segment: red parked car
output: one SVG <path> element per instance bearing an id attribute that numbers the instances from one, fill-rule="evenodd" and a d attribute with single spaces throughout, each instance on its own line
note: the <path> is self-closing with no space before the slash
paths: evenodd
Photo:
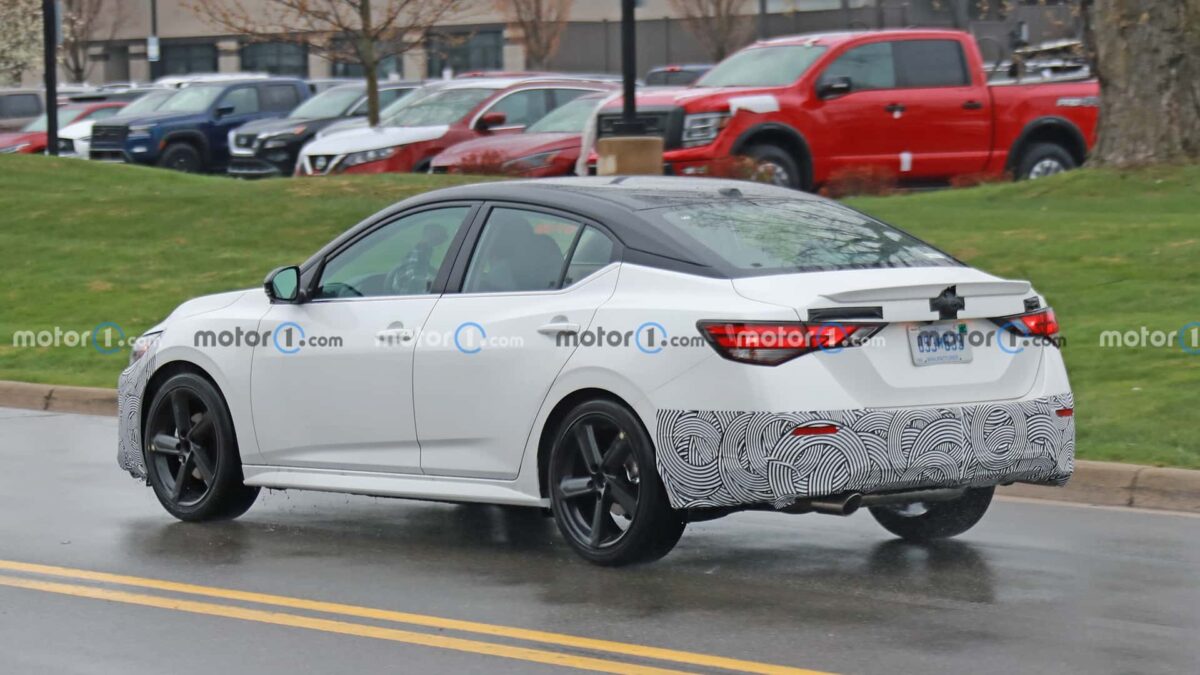
<path id="1" fill-rule="evenodd" d="M 811 190 L 821 186 L 843 171 L 866 168 L 894 174 L 900 182 L 944 182 L 963 175 L 1034 178 L 1080 166 L 1094 142 L 1100 90 L 1096 81 L 1059 81 L 989 84 L 974 37 L 960 31 L 916 29 L 793 36 L 758 42 L 730 56 L 686 89 L 646 91 L 637 96 L 638 115 L 653 133 L 664 136 L 666 171 L 683 175 L 727 174 L 740 157 L 751 158 L 756 173 L 782 185 Z M 599 114 L 598 135 L 611 135 L 620 116 L 618 100 Z"/>
<path id="2" fill-rule="evenodd" d="M 47 137 L 48 116 L 44 113 L 29 123 L 20 131 L 0 134 L 0 154 L 17 153 L 26 154 L 41 153 L 45 151 L 47 146 Z M 87 120 L 97 120 L 114 116 L 128 101 L 105 101 L 101 102 L 69 104 L 57 107 L 58 128 L 62 129 L 72 123 Z"/>
<path id="3" fill-rule="evenodd" d="M 456 144 L 432 159 L 432 171 L 436 173 L 470 173 L 501 174 L 529 177 L 540 177 L 572 175 L 581 150 L 581 138 L 584 128 L 606 96 L 602 93 L 581 96 L 555 110 L 525 129 L 524 133 L 499 135 L 480 138 Z"/>
<path id="4" fill-rule="evenodd" d="M 303 148 L 297 167 L 298 175 L 323 175 L 335 173 L 427 172 L 434 156 L 453 145 L 478 137 L 519 133 L 551 111 L 585 94 L 613 89 L 610 83 L 568 78 L 464 78 L 428 84 L 409 95 L 390 117 L 381 121 L 381 126 L 352 128 L 321 134 Z"/>

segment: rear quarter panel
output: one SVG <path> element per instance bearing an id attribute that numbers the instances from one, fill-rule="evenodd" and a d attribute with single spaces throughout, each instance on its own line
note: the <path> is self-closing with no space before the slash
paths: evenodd
<path id="1" fill-rule="evenodd" d="M 994 150 L 989 168 L 996 173 L 1003 172 L 1008 165 L 1015 144 L 1029 125 L 1041 119 L 1059 118 L 1072 124 L 1082 133 L 1089 151 L 1095 143 L 1099 108 L 1098 104 L 1099 84 L 1095 80 L 1068 83 L 1000 85 L 989 87 L 993 104 L 995 126 L 994 137 Z"/>

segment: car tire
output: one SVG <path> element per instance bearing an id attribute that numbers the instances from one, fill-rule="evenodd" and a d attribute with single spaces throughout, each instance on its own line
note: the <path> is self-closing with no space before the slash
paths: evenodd
<path id="1" fill-rule="evenodd" d="M 592 399 L 578 405 L 568 413 L 559 426 L 552 445 L 548 476 L 552 512 L 559 530 L 572 548 L 587 561 L 604 566 L 618 566 L 660 559 L 673 549 L 685 529 L 685 521 L 671 507 L 656 468 L 653 443 L 641 422 L 629 409 L 610 399 Z"/>
<path id="2" fill-rule="evenodd" d="M 901 509 L 885 506 L 870 507 L 870 512 L 877 522 L 890 532 L 906 540 L 919 542 L 953 537 L 965 532 L 978 523 L 988 509 L 994 493 L 994 487 L 968 489 L 961 497 L 950 501 L 929 503 L 917 506 L 924 508 L 923 512 L 911 513 L 912 509 Z"/>
<path id="3" fill-rule="evenodd" d="M 167 147 L 158 161 L 158 167 L 189 173 L 200 173 L 203 169 L 203 160 L 196 148 L 186 143 L 174 143 Z"/>
<path id="4" fill-rule="evenodd" d="M 782 148 L 772 145 L 760 144 L 749 147 L 745 153 L 753 162 L 754 180 L 799 190 L 804 188 L 804 181 L 799 164 L 793 156 Z"/>
<path id="5" fill-rule="evenodd" d="M 143 436 L 143 452 L 149 482 L 163 507 L 172 515 L 183 521 L 196 522 L 236 518 L 246 512 L 258 497 L 259 488 L 245 485 L 232 419 L 222 396 L 211 382 L 195 373 L 180 373 L 168 379 L 156 392 L 149 406 Z"/>
<path id="6" fill-rule="evenodd" d="M 1078 164 L 1066 149 L 1056 143 L 1037 143 L 1028 148 L 1022 155 L 1018 168 L 1017 175 L 1017 180 L 1032 180 L 1064 172 L 1077 168 Z"/>

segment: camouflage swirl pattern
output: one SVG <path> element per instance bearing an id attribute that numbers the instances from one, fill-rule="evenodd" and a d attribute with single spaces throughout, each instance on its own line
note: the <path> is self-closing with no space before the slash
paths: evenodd
<path id="1" fill-rule="evenodd" d="M 1071 394 L 1018 402 L 952 407 L 774 413 L 688 410 L 659 410 L 657 417 L 657 465 L 674 508 L 729 506 L 763 503 L 783 504 L 796 498 L 825 496 L 851 491 L 866 493 L 930 487 L 984 486 L 1012 482 L 1064 484 L 1074 470 L 1074 417 L 1057 415 L 1060 409 L 1074 408 Z M 798 426 L 837 425 L 837 433 L 818 435 L 793 435 Z"/>

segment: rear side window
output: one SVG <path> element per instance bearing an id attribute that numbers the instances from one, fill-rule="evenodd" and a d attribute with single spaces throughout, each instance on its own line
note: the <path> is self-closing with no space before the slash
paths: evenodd
<path id="1" fill-rule="evenodd" d="M 40 99 L 34 94 L 14 94 L 0 97 L 0 117 L 11 118 L 33 117 L 41 114 L 42 110 Z"/>
<path id="2" fill-rule="evenodd" d="M 827 81 L 845 76 L 850 79 L 852 91 L 887 89 L 896 88 L 896 74 L 894 60 L 893 42 L 879 42 L 852 48 L 837 58 L 822 75 L 822 80 Z"/>
<path id="3" fill-rule="evenodd" d="M 727 202 L 689 204 L 642 212 L 651 217 L 657 216 L 700 244 L 738 273 L 747 276 L 815 271 L 891 267 L 955 266 L 959 264 L 947 255 L 913 237 L 836 203 L 812 200 L 732 200 Z"/>
<path id="4" fill-rule="evenodd" d="M 287 112 L 292 110 L 299 102 L 299 94 L 296 88 L 290 85 L 267 85 L 263 93 L 264 103 L 263 110 L 271 112 Z"/>
<path id="5" fill-rule="evenodd" d="M 951 40 L 911 40 L 896 42 L 894 48 L 897 76 L 900 86 L 911 88 L 923 88 L 968 86 L 969 80 L 961 43 Z"/>
<path id="6" fill-rule="evenodd" d="M 539 212 L 508 208 L 496 208 L 491 211 L 467 270 L 463 293 L 544 291 L 558 289 L 566 256 L 581 226 L 578 222 Z"/>
<path id="7" fill-rule="evenodd" d="M 614 260 L 614 245 L 611 239 L 594 227 L 589 226 L 584 229 L 572 254 L 563 282 L 564 287 L 569 286 L 600 270 Z"/>

